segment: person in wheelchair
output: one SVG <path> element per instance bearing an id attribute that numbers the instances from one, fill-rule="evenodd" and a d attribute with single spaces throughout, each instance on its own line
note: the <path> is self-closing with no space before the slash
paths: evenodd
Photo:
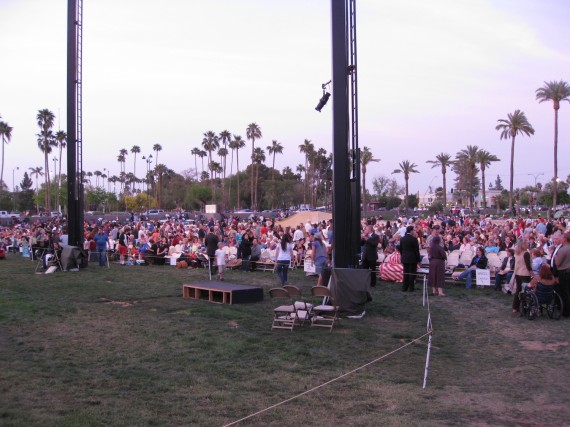
<path id="1" fill-rule="evenodd" d="M 555 290 L 558 283 L 558 279 L 553 275 L 551 268 L 547 263 L 543 263 L 539 271 L 539 274 L 534 276 L 528 286 L 532 289 L 537 296 L 540 304 L 549 304 L 554 290 Z"/>
<path id="2" fill-rule="evenodd" d="M 519 294 L 521 302 L 520 307 L 520 312 L 521 316 L 527 316 L 529 320 L 533 319 L 545 310 L 550 318 L 559 319 L 562 311 L 562 301 L 556 290 L 558 284 L 558 280 L 553 274 L 549 265 L 545 263 L 541 267 L 538 275 L 534 276 L 526 289 Z"/>

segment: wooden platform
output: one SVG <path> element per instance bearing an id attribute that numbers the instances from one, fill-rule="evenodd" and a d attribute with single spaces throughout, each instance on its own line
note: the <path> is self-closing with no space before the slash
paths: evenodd
<path id="1" fill-rule="evenodd" d="M 221 304 L 226 304 L 249 303 L 258 302 L 263 300 L 263 289 L 260 287 L 233 284 L 224 282 L 211 281 L 192 284 L 183 284 L 183 298 L 198 299 Z"/>

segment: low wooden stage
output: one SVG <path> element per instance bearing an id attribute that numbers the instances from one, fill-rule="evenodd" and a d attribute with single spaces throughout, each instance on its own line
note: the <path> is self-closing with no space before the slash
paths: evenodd
<path id="1" fill-rule="evenodd" d="M 233 284 L 224 282 L 212 281 L 204 282 L 192 284 L 183 284 L 183 298 L 198 299 L 221 304 L 227 304 L 250 303 L 258 302 L 263 300 L 263 289 L 260 287 Z"/>

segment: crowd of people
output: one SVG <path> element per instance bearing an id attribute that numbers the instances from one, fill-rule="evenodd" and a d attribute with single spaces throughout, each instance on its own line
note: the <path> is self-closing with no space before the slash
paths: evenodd
<path id="1" fill-rule="evenodd" d="M 428 282 L 433 294 L 443 296 L 446 277 L 446 258 L 454 251 L 470 251 L 474 254 L 457 279 L 465 279 L 466 288 L 471 288 L 476 269 L 487 268 L 487 254 L 507 251 L 501 266 L 495 273 L 495 289 L 503 289 L 502 282 L 514 281 L 512 310 L 517 312 L 519 305 L 518 295 L 523 285 L 538 277 L 543 265 L 547 265 L 551 271 L 564 304 L 564 316 L 570 316 L 570 230 L 564 218 L 547 220 L 543 218 L 533 219 L 491 220 L 483 216 L 475 218 L 468 217 L 446 216 L 421 218 L 399 218 L 395 221 L 386 221 L 381 218 L 371 218 L 362 221 L 361 242 L 361 267 L 372 270 L 371 285 L 375 287 L 377 272 L 382 280 L 394 280 L 393 273 L 399 269 L 403 291 L 413 292 L 418 266 L 427 253 L 429 268 Z M 284 227 L 274 220 L 251 217 L 245 220 L 237 216 L 210 218 L 195 222 L 175 217 L 164 221 L 133 220 L 123 223 L 101 220 L 85 224 L 85 249 L 95 254 L 101 266 L 105 265 L 108 253 L 116 253 L 120 266 L 135 262 L 153 265 L 164 264 L 167 258 L 175 256 L 178 261 L 188 265 L 206 259 L 211 266 L 217 266 L 218 279 L 223 280 L 224 269 L 233 262 L 239 262 L 238 268 L 245 273 L 254 270 L 264 254 L 268 254 L 281 283 L 288 283 L 288 266 L 300 262 L 310 255 L 321 285 L 324 269 L 332 262 L 333 234 L 332 220 L 301 223 L 293 227 Z M 39 250 L 59 250 L 68 243 L 64 218 L 54 218 L 49 221 L 21 224 L 0 230 L 0 248 L 6 251 L 18 251 L 32 257 Z"/>

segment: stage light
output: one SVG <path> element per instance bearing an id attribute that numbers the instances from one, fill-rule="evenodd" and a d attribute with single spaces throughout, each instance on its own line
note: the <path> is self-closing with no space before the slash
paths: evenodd
<path id="1" fill-rule="evenodd" d="M 329 92 L 324 92 L 324 93 L 315 109 L 316 111 L 321 112 L 322 108 L 326 105 L 331 95 Z"/>

